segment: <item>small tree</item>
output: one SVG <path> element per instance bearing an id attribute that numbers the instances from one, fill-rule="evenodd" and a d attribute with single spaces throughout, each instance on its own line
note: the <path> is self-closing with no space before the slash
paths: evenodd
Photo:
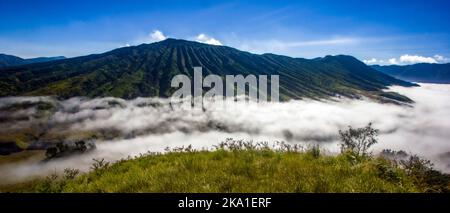
<path id="1" fill-rule="evenodd" d="M 377 137 L 379 130 L 372 128 L 372 123 L 369 123 L 366 127 L 353 129 L 350 125 L 347 131 L 343 131 L 339 130 L 339 134 L 342 142 L 341 145 L 341 152 L 352 152 L 357 156 L 361 156 L 363 157 L 368 155 L 368 149 L 373 145 L 377 143 Z"/>

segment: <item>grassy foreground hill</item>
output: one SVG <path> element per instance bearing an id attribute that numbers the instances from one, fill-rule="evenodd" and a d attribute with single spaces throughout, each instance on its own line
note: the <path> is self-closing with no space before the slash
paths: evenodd
<path id="1" fill-rule="evenodd" d="M 148 153 L 135 158 L 123 159 L 113 164 L 100 160 L 95 160 L 90 172 L 79 175 L 79 170 L 67 169 L 61 175 L 54 174 L 42 179 L 38 179 L 18 184 L 0 186 L 0 192 L 449 192 L 449 176 L 440 173 L 428 167 L 426 161 L 419 160 L 412 158 L 401 165 L 385 157 L 357 156 L 350 152 L 346 152 L 335 156 L 323 155 L 317 146 L 306 150 L 297 146 L 282 145 L 280 149 L 273 149 L 263 144 L 256 144 L 239 141 L 228 141 L 218 146 L 214 151 L 202 150 L 194 150 L 189 147 L 184 147 L 172 150 L 165 154 L 155 153 Z"/>
<path id="2" fill-rule="evenodd" d="M 265 150 L 249 150 L 231 151 L 219 150 L 211 152 L 204 151 L 196 152 L 177 152 L 160 155 L 150 155 L 118 162 L 110 166 L 102 166 L 78 177 L 59 178 L 55 176 L 18 185 L 5 186 L 1 191 L 46 192 L 416 192 L 420 191 L 406 175 L 403 171 L 397 169 L 393 172 L 400 177 L 398 181 L 391 181 L 376 174 L 378 161 L 365 161 L 357 165 L 352 165 L 345 156 L 327 157 L 323 156 L 315 157 L 310 153 L 280 152 Z"/>

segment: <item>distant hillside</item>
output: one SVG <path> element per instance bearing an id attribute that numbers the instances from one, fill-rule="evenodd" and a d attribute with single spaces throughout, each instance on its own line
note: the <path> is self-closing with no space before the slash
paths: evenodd
<path id="1" fill-rule="evenodd" d="M 53 57 L 42 57 L 27 59 L 25 59 L 25 64 L 39 63 L 44 62 L 53 61 L 57 60 L 66 59 L 66 57 L 62 56 L 57 56 Z"/>
<path id="2" fill-rule="evenodd" d="M 406 81 L 418 82 L 427 83 L 450 83 L 450 63 L 444 64 L 434 64 L 423 63 L 419 64 L 400 66 L 396 65 L 384 66 L 374 65 L 373 68 L 379 71 L 384 73 Z"/>
<path id="3" fill-rule="evenodd" d="M 65 57 L 64 56 L 48 57 L 42 57 L 26 59 L 21 58 L 16 56 L 3 54 L 0 54 L 0 68 L 4 67 L 13 66 L 23 65 L 28 64 L 44 62 L 52 61 L 56 60 L 65 59 Z"/>
<path id="4" fill-rule="evenodd" d="M 4 67 L 18 65 L 24 62 L 24 59 L 20 58 L 20 57 L 9 55 L 4 54 L 0 54 L 0 67 Z"/>
<path id="5" fill-rule="evenodd" d="M 317 98 L 321 98 L 339 95 L 353 97 L 363 95 L 383 99 L 387 98 L 409 101 L 406 97 L 385 93 L 381 91 L 391 85 L 413 86 L 413 84 L 391 77 L 375 70 L 351 56 L 338 55 L 310 60 L 271 54 L 257 55 L 224 46 L 217 46 L 182 40 L 168 39 L 160 42 L 116 49 L 105 53 L 49 62 L 6 68 L 0 71 L 0 96 L 23 95 L 55 95 L 61 97 L 86 96 L 92 97 L 109 96 L 128 98 L 156 96 L 169 97 L 175 89 L 170 87 L 171 78 L 178 74 L 185 74 L 192 77 L 194 66 L 202 66 L 204 75 L 215 74 L 222 76 L 227 75 L 247 74 L 262 75 L 280 75 L 280 99 Z"/>

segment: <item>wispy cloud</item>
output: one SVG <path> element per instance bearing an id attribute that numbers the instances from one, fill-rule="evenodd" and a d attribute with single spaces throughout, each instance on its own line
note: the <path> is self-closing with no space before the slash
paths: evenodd
<path id="1" fill-rule="evenodd" d="M 390 65 L 404 65 L 422 63 L 446 63 L 450 61 L 450 59 L 445 57 L 441 55 L 437 55 L 437 54 L 432 57 L 421 56 L 419 55 L 414 55 L 404 54 L 397 58 L 391 58 L 387 60 L 378 59 L 374 58 L 368 59 L 363 60 L 364 63 L 371 65 L 371 64 Z"/>
<path id="2" fill-rule="evenodd" d="M 161 31 L 157 30 L 153 31 L 150 35 L 150 38 L 155 41 L 161 41 L 166 39 L 166 37 Z"/>
<path id="3" fill-rule="evenodd" d="M 400 62 L 404 64 L 408 64 L 423 63 L 437 63 L 437 61 L 436 59 L 431 57 L 427 57 L 416 55 L 409 55 L 408 54 L 400 56 Z"/>
<path id="4" fill-rule="evenodd" d="M 288 55 L 292 56 L 299 55 L 315 55 L 314 57 L 322 56 L 321 54 L 317 54 L 317 50 L 318 51 L 331 48 L 334 49 L 338 48 L 339 49 L 345 46 L 353 45 L 361 43 L 363 40 L 359 38 L 355 37 L 333 37 L 317 39 L 278 39 L 280 38 L 272 39 L 241 39 L 236 36 L 232 39 L 227 41 L 227 43 L 234 47 L 247 51 L 260 54 L 263 53 L 274 53 Z M 340 55 L 343 52 L 339 52 Z"/>
<path id="5" fill-rule="evenodd" d="M 311 46 L 332 45 L 336 45 L 347 44 L 357 43 L 359 40 L 355 38 L 331 38 L 333 39 L 317 40 L 303 41 L 293 42 L 289 42 L 281 43 L 284 45 L 288 47 L 292 47 Z"/>
<path id="6" fill-rule="evenodd" d="M 150 33 L 144 36 L 140 36 L 125 45 L 124 46 L 137 45 L 144 43 L 151 43 L 161 41 L 166 39 L 167 37 L 162 31 L 158 30 L 155 30 Z"/>
<path id="7" fill-rule="evenodd" d="M 394 65 L 395 65 L 399 64 L 398 60 L 395 58 L 392 58 L 388 59 L 389 64 Z"/>
<path id="8" fill-rule="evenodd" d="M 363 62 L 369 65 L 382 63 L 384 62 L 383 60 L 379 60 L 375 58 L 370 58 L 372 59 L 364 59 Z"/>
<path id="9" fill-rule="evenodd" d="M 336 45 L 339 45 L 356 43 L 359 42 L 359 39 L 353 38 L 331 38 L 329 39 L 316 40 L 296 41 L 287 41 L 277 40 L 261 41 L 257 43 L 259 43 L 272 48 L 279 49 L 294 48 L 298 47 L 313 46 Z"/>
<path id="10" fill-rule="evenodd" d="M 450 59 L 445 57 L 441 55 L 437 55 L 437 54 L 433 56 L 435 60 L 436 59 L 439 63 L 446 63 L 450 61 Z"/>
<path id="11" fill-rule="evenodd" d="M 214 38 L 208 36 L 202 33 L 198 35 L 195 40 L 198 42 L 214 45 L 222 45 L 222 43 L 218 40 Z"/>

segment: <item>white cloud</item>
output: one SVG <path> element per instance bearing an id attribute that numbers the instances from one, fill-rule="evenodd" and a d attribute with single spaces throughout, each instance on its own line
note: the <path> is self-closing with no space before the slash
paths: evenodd
<path id="1" fill-rule="evenodd" d="M 166 37 L 161 31 L 157 30 L 153 31 L 150 35 L 150 38 L 154 41 L 161 41 L 166 39 Z"/>
<path id="2" fill-rule="evenodd" d="M 436 60 L 441 61 L 445 59 L 443 56 L 439 55 L 435 55 L 434 57 Z"/>
<path id="3" fill-rule="evenodd" d="M 438 54 L 434 55 L 434 59 L 436 59 L 436 61 L 445 63 L 450 61 L 450 59 L 445 57 L 441 55 L 436 55 Z"/>
<path id="4" fill-rule="evenodd" d="M 222 43 L 218 40 L 214 38 L 208 36 L 202 33 L 203 34 L 199 34 L 196 38 L 197 43 L 198 42 L 214 45 L 222 45 Z"/>
<path id="5" fill-rule="evenodd" d="M 133 46 L 128 43 L 124 44 L 126 45 L 122 45 L 118 46 L 120 48 Z"/>
<path id="6" fill-rule="evenodd" d="M 378 59 L 374 58 L 368 59 L 363 60 L 364 63 L 372 65 L 372 64 L 389 65 L 405 65 L 421 63 L 449 63 L 450 59 L 445 57 L 441 55 L 437 55 L 437 54 L 432 57 L 427 57 L 418 55 L 414 55 L 404 54 L 397 58 L 391 58 L 387 60 Z"/>
<path id="7" fill-rule="evenodd" d="M 364 63 L 369 64 L 374 64 L 379 63 L 379 60 L 378 60 L 374 58 L 366 60 L 363 60 Z"/>
<path id="8" fill-rule="evenodd" d="M 390 58 L 392 59 L 388 59 L 389 64 L 395 65 L 399 64 L 399 63 L 396 58 Z"/>
<path id="9" fill-rule="evenodd" d="M 158 30 L 154 30 L 154 31 L 148 34 L 142 35 L 138 37 L 129 43 L 129 44 L 133 45 L 137 45 L 145 43 L 149 43 L 158 42 L 167 39 L 167 37 L 162 31 Z"/>
<path id="10" fill-rule="evenodd" d="M 408 64 L 425 63 L 437 63 L 436 59 L 431 57 L 427 57 L 416 55 L 410 55 L 406 54 L 401 56 L 400 57 L 399 59 L 402 64 Z"/>
<path id="11" fill-rule="evenodd" d="M 388 64 L 395 65 L 404 65 L 422 63 L 445 63 L 449 61 L 449 59 L 441 55 L 434 55 L 433 57 L 429 57 L 417 55 L 413 55 L 406 54 L 402 55 L 398 58 L 391 58 L 387 60 Z M 382 64 L 381 60 L 376 63 L 381 64 Z M 366 60 L 363 61 L 366 62 Z"/>

